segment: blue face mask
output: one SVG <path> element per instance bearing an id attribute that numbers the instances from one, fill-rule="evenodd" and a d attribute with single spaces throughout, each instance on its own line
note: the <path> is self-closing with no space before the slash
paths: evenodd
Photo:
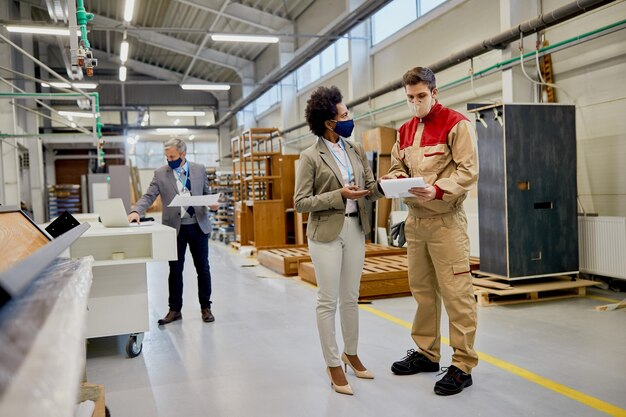
<path id="1" fill-rule="evenodd" d="M 350 120 L 342 121 L 337 121 L 336 124 L 335 128 L 332 130 L 340 136 L 344 138 L 346 138 L 350 137 L 353 131 L 354 127 L 354 122 L 351 118 Z"/>
<path id="2" fill-rule="evenodd" d="M 177 160 L 171 161 L 167 161 L 170 168 L 175 169 L 179 168 L 182 162 L 182 158 L 179 157 Z"/>

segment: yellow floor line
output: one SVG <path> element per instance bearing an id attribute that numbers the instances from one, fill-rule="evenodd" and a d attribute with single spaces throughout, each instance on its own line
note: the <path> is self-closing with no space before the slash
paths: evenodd
<path id="1" fill-rule="evenodd" d="M 517 366 L 504 361 L 482 352 L 477 352 L 481 360 L 490 364 L 498 367 L 555 392 L 590 407 L 615 417 L 626 417 L 626 410 L 583 393 Z M 408 329 L 412 329 L 412 324 L 389 314 L 367 305 L 359 305 L 360 309 L 364 310 L 384 319 L 392 322 Z M 444 343 L 449 345 L 449 339 L 442 337 Z"/>
<path id="2" fill-rule="evenodd" d="M 596 300 L 612 303 L 618 303 L 622 300 L 618 300 L 610 298 L 600 296 L 590 295 L 586 295 L 586 298 L 590 298 Z"/>

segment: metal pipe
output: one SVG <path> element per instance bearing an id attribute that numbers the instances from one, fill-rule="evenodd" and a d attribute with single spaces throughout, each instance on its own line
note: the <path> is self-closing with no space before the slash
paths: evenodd
<path id="1" fill-rule="evenodd" d="M 620 30 L 626 29 L 626 19 L 577 36 L 575 36 L 540 49 L 539 50 L 526 53 L 522 57 L 524 61 L 534 60 L 537 55 L 541 57 L 548 54 L 560 51 Z M 520 57 L 518 56 L 492 65 L 484 69 L 473 74 L 474 79 L 482 78 L 513 67 L 520 64 Z M 359 120 L 384 111 L 404 105 L 406 101 L 401 100 L 376 109 L 374 109 L 358 115 L 355 115 L 354 120 Z M 471 80 L 472 76 L 466 76 L 438 87 L 440 92 L 463 84 Z M 289 140 L 282 143 L 285 145 L 295 143 L 309 136 L 310 132 Z M 282 131 L 282 135 L 306 126 L 305 122 Z"/>
<path id="2" fill-rule="evenodd" d="M 76 13 L 76 17 L 79 27 L 81 34 L 82 41 L 84 42 L 85 48 L 90 49 L 90 44 L 88 40 L 87 35 L 86 25 L 88 21 L 93 19 L 94 15 L 91 13 L 87 13 L 84 4 L 83 0 L 77 0 L 76 3 L 77 8 Z"/>
<path id="3" fill-rule="evenodd" d="M 494 49 L 500 49 L 519 39 L 520 33 L 525 36 L 575 17 L 586 12 L 616 1 L 614 0 L 580 0 L 568 4 L 545 14 L 540 15 L 507 30 L 497 35 L 472 46 L 445 59 L 428 66 L 435 73 L 457 65 L 465 61 Z M 357 106 L 370 100 L 402 88 L 402 81 L 398 80 L 376 90 L 367 95 L 354 100 L 346 104 L 349 108 Z M 282 131 L 282 135 L 305 127 L 307 123 L 303 122 Z M 519 60 L 518 56 L 508 61 Z M 610 26 L 621 25 L 622 21 Z M 502 63 L 497 65 L 505 65 L 507 61 Z M 462 79 L 470 80 L 469 76 Z"/>
<path id="4" fill-rule="evenodd" d="M 20 94 L 29 94 L 23 92 L 25 91 L 17 86 L 1 77 L 0 76 L 0 81 L 1 81 L 15 89 L 21 92 Z M 36 102 L 54 113 L 62 117 L 55 109 L 49 106 L 40 100 L 35 99 L 35 103 Z M 6 98 L 10 98 L 11 95 L 15 95 L 20 96 L 16 93 L 1 93 L 3 96 L 4 94 Z M 88 131 L 81 126 L 78 130 L 82 130 L 91 134 L 93 133 Z M 23 107 L 29 110 L 27 107 L 21 106 L 16 103 L 12 103 L 14 106 Z M 55 120 L 50 117 L 40 113 L 36 113 L 46 117 L 50 118 L 50 120 Z M 66 123 L 66 126 L 70 127 L 72 126 Z"/>
<path id="5" fill-rule="evenodd" d="M 0 33 L 0 38 L 16 49 L 43 68 L 60 81 L 67 84 L 71 85 L 71 83 L 45 64 L 30 54 L 19 46 L 13 42 L 8 38 Z M 89 98 L 88 94 L 79 88 L 73 87 L 74 89 L 87 98 Z"/>
<path id="6" fill-rule="evenodd" d="M 14 106 L 20 108 L 26 111 L 49 119 L 55 121 L 59 122 L 63 124 L 67 127 L 81 131 L 87 135 L 92 136 L 92 132 L 77 125 L 77 127 L 72 127 L 71 124 L 67 124 L 65 120 L 56 120 L 50 116 L 34 110 L 27 107 L 14 102 L 10 102 Z M 17 137 L 14 135 L 0 135 L 0 137 Z M 36 135 L 37 137 L 40 135 Z"/>
<path id="7" fill-rule="evenodd" d="M 467 48 L 433 64 L 427 66 L 436 73 L 457 65 L 462 62 L 483 54 L 491 50 L 504 48 L 511 43 L 519 40 L 520 36 L 527 36 L 544 29 L 566 21 L 577 16 L 615 1 L 616 0 L 577 0 L 547 13 L 526 21 L 499 34 Z M 402 81 L 400 80 L 374 91 L 370 94 L 355 100 L 347 104 L 349 106 L 356 106 L 386 93 L 402 88 Z"/>

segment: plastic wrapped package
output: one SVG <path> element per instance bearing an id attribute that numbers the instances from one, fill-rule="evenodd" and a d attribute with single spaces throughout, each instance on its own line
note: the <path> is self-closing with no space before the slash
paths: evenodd
<path id="1" fill-rule="evenodd" d="M 0 416 L 73 416 L 85 363 L 85 345 L 87 302 L 91 286 L 93 258 L 89 256 L 77 260 L 58 258 L 47 267 L 29 286 L 20 297 L 13 299 L 0 310 Z"/>

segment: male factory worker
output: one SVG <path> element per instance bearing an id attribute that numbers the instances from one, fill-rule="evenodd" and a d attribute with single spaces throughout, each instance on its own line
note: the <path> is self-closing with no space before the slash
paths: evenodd
<path id="1" fill-rule="evenodd" d="M 423 188 L 411 188 L 410 193 L 416 196 L 405 200 L 410 210 L 404 225 L 404 233 L 408 246 L 408 268 L 410 289 L 418 305 L 412 328 L 412 337 L 419 350 L 410 349 L 402 360 L 393 363 L 391 370 L 398 375 L 440 371 L 440 320 L 442 299 L 449 318 L 450 345 L 453 349 L 452 363 L 444 377 L 435 384 L 434 390 L 437 395 L 453 395 L 472 385 L 471 370 L 477 365 L 478 359 L 474 346 L 477 322 L 476 305 L 472 287 L 469 263 L 469 241 L 463 203 L 470 189 L 475 186 L 478 176 L 478 162 L 475 128 L 464 116 L 443 106 L 436 100 L 437 94 L 435 75 L 429 68 L 417 67 L 405 72 L 403 79 L 408 105 L 414 117 L 400 127 L 397 140 L 392 150 L 392 166 L 384 179 L 408 177 L 422 177 L 427 185 Z"/>
<path id="2" fill-rule="evenodd" d="M 182 319 L 183 289 L 183 272 L 186 249 L 188 244 L 192 255 L 197 274 L 198 286 L 198 294 L 201 310 L 201 314 L 203 322 L 213 322 L 215 319 L 211 311 L 211 278 L 208 257 L 208 235 L 211 231 L 207 206 L 189 207 L 167 207 L 176 195 L 210 195 L 205 166 L 186 160 L 186 143 L 180 139 L 174 138 L 166 141 L 163 147 L 168 164 L 157 169 L 146 193 L 137 201 L 128 217 L 129 222 L 137 222 L 158 196 L 161 195 L 163 205 L 162 224 L 175 228 L 177 232 L 177 260 L 169 262 L 169 311 L 164 318 L 158 321 L 160 326 Z M 210 206 L 211 210 L 218 207 Z"/>

